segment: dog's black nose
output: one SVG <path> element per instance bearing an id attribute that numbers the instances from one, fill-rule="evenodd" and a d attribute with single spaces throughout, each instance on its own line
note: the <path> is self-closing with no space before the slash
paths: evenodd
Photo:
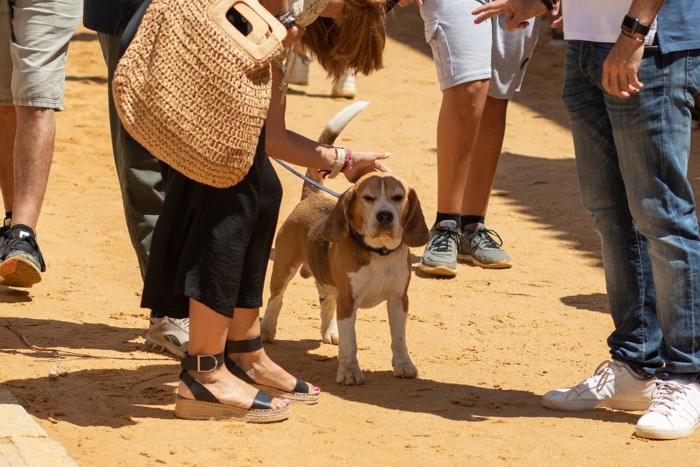
<path id="1" fill-rule="evenodd" d="M 377 220 L 382 224 L 388 224 L 392 222 L 394 217 L 393 213 L 389 211 L 379 211 L 376 216 Z"/>

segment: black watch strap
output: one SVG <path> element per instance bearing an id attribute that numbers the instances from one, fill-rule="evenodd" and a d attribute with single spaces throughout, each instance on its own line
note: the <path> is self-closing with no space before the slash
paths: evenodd
<path id="1" fill-rule="evenodd" d="M 630 35 L 638 34 L 645 37 L 647 36 L 650 30 L 650 26 L 640 23 L 639 19 L 627 14 L 625 16 L 621 25 L 621 29 L 625 34 Z"/>

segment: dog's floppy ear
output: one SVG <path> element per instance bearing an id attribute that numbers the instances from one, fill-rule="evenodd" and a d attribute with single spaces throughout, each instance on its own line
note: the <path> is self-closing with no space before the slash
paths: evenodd
<path id="1" fill-rule="evenodd" d="M 348 234 L 349 214 L 349 210 L 355 196 L 354 185 L 343 193 L 332 210 L 326 222 L 322 232 L 322 237 L 329 242 L 334 243 L 340 242 L 344 235 Z"/>
<path id="2" fill-rule="evenodd" d="M 414 189 L 410 187 L 408 195 L 408 211 L 405 223 L 404 222 L 402 239 L 404 243 L 410 247 L 416 247 L 421 246 L 427 243 L 429 239 L 429 232 L 425 221 L 420 202 Z"/>

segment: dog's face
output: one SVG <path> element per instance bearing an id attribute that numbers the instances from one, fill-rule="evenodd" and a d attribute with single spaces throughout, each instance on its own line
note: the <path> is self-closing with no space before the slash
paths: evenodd
<path id="1" fill-rule="evenodd" d="M 402 242 L 410 246 L 421 246 L 429 240 L 429 234 L 418 199 L 414 190 L 403 181 L 391 173 L 370 173 L 361 178 L 341 196 L 328 219 L 322 235 L 329 241 L 337 242 L 348 233 L 348 225 L 362 236 L 366 244 L 374 248 L 396 249 Z"/>

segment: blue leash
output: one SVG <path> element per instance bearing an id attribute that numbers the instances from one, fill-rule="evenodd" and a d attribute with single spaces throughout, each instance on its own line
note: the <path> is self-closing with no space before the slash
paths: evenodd
<path id="1" fill-rule="evenodd" d="M 284 162 L 278 159 L 272 159 L 291 172 L 304 180 L 309 183 L 331 195 L 339 199 L 340 194 L 333 191 L 321 184 L 309 178 L 297 171 L 293 168 Z"/>

